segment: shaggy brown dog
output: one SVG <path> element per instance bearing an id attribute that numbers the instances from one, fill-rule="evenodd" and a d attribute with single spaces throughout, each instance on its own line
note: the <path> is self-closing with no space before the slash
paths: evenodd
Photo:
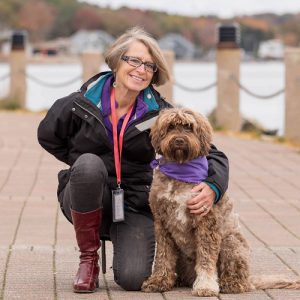
<path id="1" fill-rule="evenodd" d="M 189 213 L 185 201 L 195 196 L 190 192 L 196 184 L 182 182 L 168 177 L 157 169 L 154 174 L 150 195 L 150 206 L 154 216 L 157 247 L 153 274 L 143 283 L 142 290 L 146 292 L 161 292 L 171 290 L 175 285 L 184 286 L 192 286 L 192 294 L 199 296 L 216 296 L 220 291 L 224 293 L 241 293 L 253 289 L 249 277 L 249 248 L 246 241 L 240 231 L 237 215 L 233 211 L 233 204 L 229 197 L 225 194 L 218 204 L 214 206 L 206 216 L 202 217 Z M 208 154 L 212 137 L 212 129 L 206 118 L 190 110 L 174 108 L 162 111 L 151 131 L 152 143 L 157 153 L 163 155 L 164 159 L 168 161 L 182 163 Z M 272 287 L 269 283 L 268 288 Z"/>

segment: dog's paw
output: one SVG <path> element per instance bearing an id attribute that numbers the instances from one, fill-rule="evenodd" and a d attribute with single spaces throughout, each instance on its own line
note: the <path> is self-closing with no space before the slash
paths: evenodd
<path id="1" fill-rule="evenodd" d="M 203 276 L 197 276 L 197 277 L 193 285 L 192 294 L 192 295 L 197 296 L 204 297 L 208 297 L 217 296 L 219 293 L 219 286 L 215 276 L 211 277 L 207 277 L 202 275 Z"/>
<path id="2" fill-rule="evenodd" d="M 163 292 L 171 290 L 173 286 L 172 283 L 172 281 L 162 277 L 154 276 L 152 276 L 146 280 L 142 285 L 141 290 L 144 292 Z"/>
<path id="3" fill-rule="evenodd" d="M 218 292 L 207 289 L 201 289 L 197 290 L 193 289 L 192 291 L 192 295 L 194 296 L 205 297 L 214 297 L 218 295 Z"/>
<path id="4" fill-rule="evenodd" d="M 241 293 L 248 292 L 254 289 L 254 288 L 250 282 L 249 281 L 239 282 L 232 282 L 226 281 L 228 282 L 220 282 L 220 291 L 225 294 L 237 294 Z"/>

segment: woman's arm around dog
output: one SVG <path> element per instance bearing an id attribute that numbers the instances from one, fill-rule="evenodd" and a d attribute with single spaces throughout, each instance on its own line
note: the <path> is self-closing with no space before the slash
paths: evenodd
<path id="1" fill-rule="evenodd" d="M 193 188 L 192 192 L 200 192 L 197 196 L 187 201 L 187 206 L 192 214 L 198 214 L 204 216 L 209 212 L 215 202 L 222 198 L 228 187 L 229 173 L 229 164 L 227 156 L 222 152 L 217 149 L 213 144 L 211 147 L 208 157 L 207 155 L 208 165 L 208 176 L 206 180 Z"/>

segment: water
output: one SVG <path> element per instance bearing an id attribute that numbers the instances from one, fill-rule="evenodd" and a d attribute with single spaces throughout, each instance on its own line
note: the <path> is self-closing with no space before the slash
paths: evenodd
<path id="1" fill-rule="evenodd" d="M 280 62 L 270 62 L 256 63 L 241 63 L 241 82 L 249 89 L 257 94 L 266 95 L 276 92 L 284 87 L 284 64 Z M 241 90 L 240 97 L 240 110 L 243 117 L 256 121 L 267 129 L 279 129 L 279 134 L 283 134 L 284 128 L 284 93 L 278 96 L 268 100 L 255 99 Z M 67 86 L 55 88 L 43 86 L 28 78 L 27 84 L 26 107 L 33 111 L 39 111 L 49 108 L 55 100 L 79 89 L 81 82 L 79 80 Z M 195 88 L 205 86 L 216 81 L 216 65 L 213 63 L 176 63 L 174 67 L 175 80 L 185 86 Z M 28 65 L 26 72 L 31 75 L 47 83 L 57 83 L 66 82 L 80 75 L 82 70 L 80 64 L 40 64 L 36 65 Z M 188 92 L 174 86 L 174 98 L 176 103 L 189 107 L 206 115 L 210 113 L 216 106 L 216 87 L 204 92 Z M 0 81 L 0 97 L 7 95 L 9 88 L 9 79 Z M 9 68 L 7 64 L 0 64 L 0 78 L 9 72 Z M 101 70 L 105 69 L 104 65 Z"/>
<path id="2" fill-rule="evenodd" d="M 283 88 L 284 86 L 284 64 L 280 62 L 267 62 L 262 63 L 241 63 L 240 80 L 242 84 L 255 93 L 261 95 L 269 95 Z M 255 98 L 242 91 L 240 93 L 240 110 L 243 117 L 257 122 L 267 129 L 279 129 L 279 134 L 283 134 L 284 126 L 284 93 L 268 100 L 263 100 Z M 177 63 L 174 68 L 175 76 L 175 80 L 188 87 L 201 87 L 206 86 L 216 81 L 216 65 L 212 63 L 187 63 L 181 64 Z M 197 93 L 187 92 L 175 86 L 174 93 L 174 98 L 178 103 L 196 110 L 206 115 L 210 113 L 212 109 L 216 107 L 217 102 L 216 95 L 216 87 L 205 92 Z"/>

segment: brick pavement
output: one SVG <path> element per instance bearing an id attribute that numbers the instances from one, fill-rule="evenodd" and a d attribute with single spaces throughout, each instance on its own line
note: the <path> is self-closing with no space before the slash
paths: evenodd
<path id="1" fill-rule="evenodd" d="M 139 292 L 125 292 L 114 283 L 111 267 L 112 253 L 111 243 L 107 243 L 108 273 L 101 279 L 99 291 L 89 295 L 74 294 L 71 288 L 72 280 L 78 266 L 78 254 L 72 228 L 59 211 L 56 198 L 56 172 L 64 166 L 40 148 L 36 140 L 36 128 L 43 115 L 36 114 L 0 112 L 0 291 L 0 300 L 19 299 L 99 299 L 114 300 L 118 299 L 145 300 L 180 300 L 198 299 L 192 296 L 189 289 L 178 289 L 162 294 L 147 294 Z M 231 175 L 229 193 L 234 198 L 236 210 L 240 215 L 242 228 L 252 248 L 251 271 L 253 275 L 267 275 L 276 274 L 294 278 L 300 274 L 300 153 L 286 146 L 255 140 L 240 139 L 217 134 L 214 143 L 230 157 Z M 266 290 L 237 295 L 220 295 L 217 299 L 225 300 L 238 299 L 279 299 L 300 299 L 300 291 L 276 290 Z"/>

